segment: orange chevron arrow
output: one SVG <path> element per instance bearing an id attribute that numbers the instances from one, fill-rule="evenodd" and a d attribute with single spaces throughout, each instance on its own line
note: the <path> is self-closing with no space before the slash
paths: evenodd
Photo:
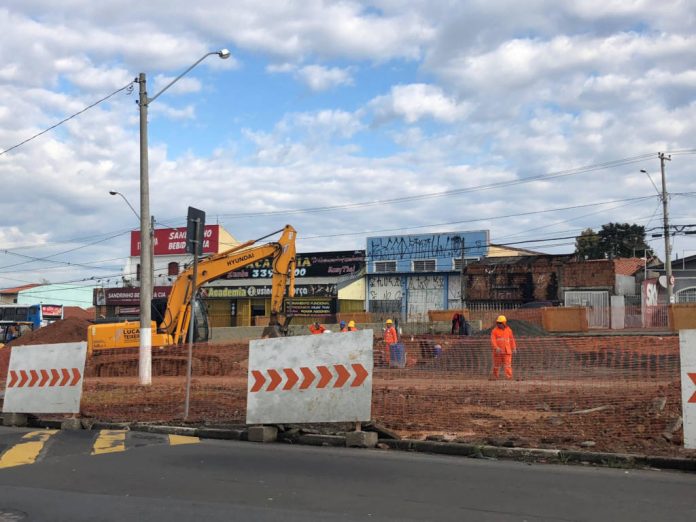
<path id="1" fill-rule="evenodd" d="M 14 387 L 17 382 L 18 378 L 18 375 L 16 371 L 15 370 L 11 370 L 10 373 L 10 381 L 8 385 L 8 387 Z"/>
<path id="2" fill-rule="evenodd" d="M 350 376 L 349 372 L 344 365 L 334 365 L 335 370 L 338 374 L 338 377 L 334 385 L 334 388 L 340 388 L 346 383 Z"/>
<path id="3" fill-rule="evenodd" d="M 70 381 L 70 386 L 75 386 L 79 381 L 81 377 L 81 375 L 78 369 L 73 367 L 72 372 L 73 378 L 71 382 Z"/>
<path id="4" fill-rule="evenodd" d="M 281 389 L 288 390 L 292 389 L 294 385 L 298 382 L 299 378 L 293 369 L 289 368 L 286 368 L 283 370 L 287 377 L 286 385 Z"/>
<path id="5" fill-rule="evenodd" d="M 320 374 L 321 374 L 321 378 L 317 385 L 319 389 L 326 387 L 326 386 L 333 377 L 329 369 L 325 366 L 318 366 L 317 368 Z"/>
<path id="6" fill-rule="evenodd" d="M 362 364 L 351 364 L 356 376 L 354 380 L 351 385 L 351 387 L 356 387 L 361 385 L 365 380 L 369 376 L 367 371 Z"/>
<path id="7" fill-rule="evenodd" d="M 696 373 L 688 373 L 688 375 L 691 379 L 694 384 L 696 385 Z M 694 392 L 694 393 L 688 401 L 688 403 L 696 403 L 696 392 Z"/>
<path id="8" fill-rule="evenodd" d="M 48 371 L 44 369 L 40 369 L 41 376 L 41 380 L 39 383 L 39 387 L 41 387 L 45 386 L 48 381 L 50 377 Z"/>
<path id="9" fill-rule="evenodd" d="M 60 383 L 61 387 L 66 385 L 68 382 L 70 378 L 70 374 L 68 370 L 65 368 L 61 368 L 63 378 L 62 379 Z"/>
<path id="10" fill-rule="evenodd" d="M 301 385 L 300 384 L 300 389 L 307 389 L 315 379 L 315 376 L 311 369 L 307 367 L 301 367 L 300 370 L 303 375 L 304 379 Z"/>
<path id="11" fill-rule="evenodd" d="M 260 391 L 266 381 L 266 379 L 262 373 L 262 372 L 253 369 L 252 374 L 255 379 L 254 384 L 251 389 L 250 392 L 254 393 Z"/>
<path id="12" fill-rule="evenodd" d="M 48 386 L 55 386 L 58 382 L 60 379 L 60 375 L 56 369 L 51 369 L 51 373 L 52 377 L 51 381 Z"/>
<path id="13" fill-rule="evenodd" d="M 32 369 L 29 373 L 31 377 L 28 383 L 28 387 L 32 387 L 35 385 L 39 378 L 37 371 Z"/>
<path id="14" fill-rule="evenodd" d="M 274 391 L 282 380 L 281 376 L 277 371 L 273 369 L 268 369 L 268 373 L 270 377 L 270 383 L 266 391 Z"/>
<path id="15" fill-rule="evenodd" d="M 20 380 L 18 384 L 18 387 L 23 387 L 24 385 L 27 381 L 29 376 L 28 375 L 24 370 L 20 370 L 19 372 L 20 376 Z"/>

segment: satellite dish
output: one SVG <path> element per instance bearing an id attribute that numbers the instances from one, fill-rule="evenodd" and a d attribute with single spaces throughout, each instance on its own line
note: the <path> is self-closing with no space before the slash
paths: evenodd
<path id="1" fill-rule="evenodd" d="M 667 288 L 667 278 L 665 275 L 661 275 L 658 279 L 659 284 L 664 288 Z"/>

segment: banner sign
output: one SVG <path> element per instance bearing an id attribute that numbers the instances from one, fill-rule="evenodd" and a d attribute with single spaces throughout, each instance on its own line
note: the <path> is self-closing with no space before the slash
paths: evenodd
<path id="1" fill-rule="evenodd" d="M 272 288 L 269 284 L 262 286 L 222 287 L 205 287 L 200 290 L 203 297 L 210 299 L 225 298 L 270 298 L 272 294 Z M 309 297 L 337 297 L 337 284 L 314 284 L 312 285 L 299 285 L 295 286 L 295 296 L 302 297 L 306 296 Z"/>
<path id="2" fill-rule="evenodd" d="M 87 346 L 86 342 L 51 344 L 13 347 L 11 352 L 6 384 L 3 408 L 3 413 L 79 413 Z"/>
<path id="3" fill-rule="evenodd" d="M 140 287 L 124 288 L 94 288 L 93 304 L 97 306 L 139 306 L 140 302 Z M 156 286 L 153 290 L 153 298 L 167 298 L 171 290 L 172 286 Z"/>
<path id="4" fill-rule="evenodd" d="M 179 227 L 181 228 L 155 229 L 153 241 L 154 247 L 154 255 L 187 255 L 187 227 Z M 206 225 L 204 228 L 202 248 L 202 253 L 205 254 L 217 253 L 219 246 L 219 225 Z M 131 257 L 140 256 L 140 230 L 131 231 Z"/>
<path id="5" fill-rule="evenodd" d="M 696 330 L 679 330 L 680 350 L 681 382 L 683 419 L 684 447 L 688 449 L 696 449 Z"/>
<path id="6" fill-rule="evenodd" d="M 309 277 L 335 277 L 351 275 L 359 273 L 365 267 L 365 251 L 352 251 L 320 252 L 312 253 L 299 253 L 295 256 L 297 260 L 295 274 L 296 278 Z M 272 277 L 272 259 L 268 258 L 227 274 L 227 279 L 266 278 Z"/>
<path id="7" fill-rule="evenodd" d="M 354 422 L 370 420 L 371 416 L 373 358 L 373 330 L 362 330 L 353 332 L 268 339 L 251 340 L 249 347 L 249 364 L 246 424 L 306 423 L 321 422 Z"/>
<path id="8" fill-rule="evenodd" d="M 336 299 L 290 299 L 285 301 L 285 314 L 289 316 L 304 316 L 327 315 L 336 314 Z"/>

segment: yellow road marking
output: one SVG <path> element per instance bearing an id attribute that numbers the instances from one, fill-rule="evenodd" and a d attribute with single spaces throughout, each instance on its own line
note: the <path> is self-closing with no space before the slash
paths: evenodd
<path id="1" fill-rule="evenodd" d="M 10 467 L 34 463 L 45 443 L 54 434 L 59 430 L 42 430 L 30 432 L 24 435 L 22 439 L 28 441 L 16 445 L 5 452 L 0 459 L 0 468 Z"/>
<path id="2" fill-rule="evenodd" d="M 125 451 L 125 444 L 126 430 L 100 430 L 99 435 L 93 446 L 92 455 Z"/>
<path id="3" fill-rule="evenodd" d="M 169 439 L 169 444 L 173 446 L 174 445 L 191 444 L 200 443 L 200 438 L 193 436 L 183 436 L 170 434 L 168 435 Z"/>

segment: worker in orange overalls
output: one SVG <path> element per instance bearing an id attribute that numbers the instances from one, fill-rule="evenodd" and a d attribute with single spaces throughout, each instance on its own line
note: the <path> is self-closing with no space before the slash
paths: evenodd
<path id="1" fill-rule="evenodd" d="M 351 320 L 348 323 L 347 331 L 357 331 L 357 327 L 355 325 L 355 321 Z"/>
<path id="2" fill-rule="evenodd" d="M 310 324 L 309 329 L 311 333 L 312 334 L 321 334 L 325 332 L 326 328 L 323 326 L 317 321 L 315 321 L 311 326 Z"/>
<path id="3" fill-rule="evenodd" d="M 383 336 L 383 340 L 385 344 L 386 350 L 386 363 L 390 362 L 391 345 L 398 343 L 398 336 L 396 328 L 394 327 L 392 319 L 387 319 L 385 323 L 385 328 Z"/>
<path id="4" fill-rule="evenodd" d="M 340 332 L 347 332 L 349 331 L 346 326 L 346 322 L 343 320 L 341 320 L 339 324 L 340 330 Z"/>
<path id="5" fill-rule="evenodd" d="M 497 379 L 499 375 L 499 370 L 501 365 L 503 365 L 506 379 L 511 380 L 513 376 L 512 367 L 512 356 L 517 350 L 516 344 L 512 330 L 507 324 L 507 320 L 504 315 L 500 315 L 496 320 L 496 324 L 491 333 L 491 342 L 493 353 L 493 369 L 491 379 Z"/>

